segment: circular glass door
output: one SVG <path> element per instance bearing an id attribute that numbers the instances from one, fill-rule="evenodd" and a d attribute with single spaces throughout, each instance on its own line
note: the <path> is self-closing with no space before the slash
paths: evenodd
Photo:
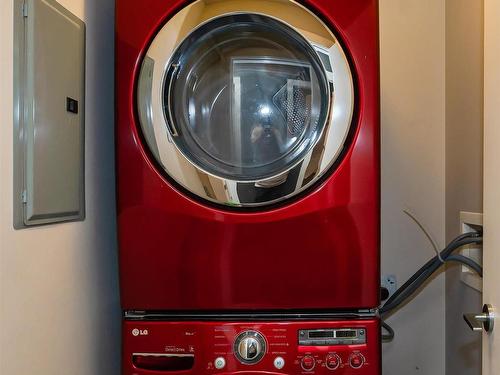
<path id="1" fill-rule="evenodd" d="M 200 197 L 221 204 L 241 207 L 266 205 L 292 197 L 312 184 L 332 166 L 343 147 L 351 123 L 353 103 L 352 80 L 347 60 L 331 31 L 309 11 L 291 1 L 273 1 L 275 7 L 266 6 L 267 1 L 243 1 L 250 9 L 242 11 L 242 2 L 234 0 L 200 0 L 183 9 L 167 22 L 152 41 L 141 67 L 137 93 L 139 118 L 143 133 L 153 155 L 169 176 L 186 189 Z"/>
<path id="2" fill-rule="evenodd" d="M 289 26 L 270 17 L 254 14 L 236 14 L 217 18 L 206 23 L 197 29 L 184 40 L 173 55 L 168 67 L 168 73 L 164 88 L 164 100 L 167 118 L 175 133 L 173 140 L 179 149 L 192 163 L 211 174 L 241 181 L 261 180 L 282 173 L 303 158 L 317 142 L 327 118 L 330 98 L 328 83 L 320 58 L 309 42 Z"/>

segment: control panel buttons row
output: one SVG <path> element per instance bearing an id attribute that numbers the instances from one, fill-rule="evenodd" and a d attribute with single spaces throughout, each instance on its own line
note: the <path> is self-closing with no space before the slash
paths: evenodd
<path id="1" fill-rule="evenodd" d="M 364 365 L 365 361 L 365 357 L 360 353 L 357 352 L 350 355 L 348 361 L 349 366 L 354 369 L 359 369 Z M 342 363 L 341 359 L 338 355 L 334 353 L 335 354 L 328 354 L 325 361 L 326 368 L 333 371 L 338 369 Z M 301 366 L 304 371 L 312 371 L 316 365 L 316 361 L 313 356 L 307 355 L 302 358 L 301 362 Z"/>
<path id="2" fill-rule="evenodd" d="M 225 358 L 221 357 L 217 357 L 214 361 L 214 367 L 219 370 L 224 369 L 226 365 L 226 361 Z M 285 361 L 283 357 L 278 356 L 274 359 L 273 363 L 275 368 L 279 370 L 284 368 L 285 362 Z"/>

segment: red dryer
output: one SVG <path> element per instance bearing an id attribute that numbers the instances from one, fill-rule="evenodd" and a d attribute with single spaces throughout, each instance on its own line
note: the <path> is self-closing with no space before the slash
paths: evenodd
<path id="1" fill-rule="evenodd" d="M 379 302 L 379 105 L 378 0 L 195 0 L 116 0 L 116 130 L 121 298 L 123 310 L 123 374 L 132 375 L 180 373 L 191 374 L 380 374 L 380 336 L 377 309 Z"/>

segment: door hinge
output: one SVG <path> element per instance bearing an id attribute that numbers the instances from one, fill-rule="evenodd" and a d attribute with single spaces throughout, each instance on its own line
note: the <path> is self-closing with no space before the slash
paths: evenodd
<path id="1" fill-rule="evenodd" d="M 26 1 L 24 3 L 23 1 L 22 8 L 22 14 L 24 18 L 28 17 L 28 5 Z"/>
<path id="2" fill-rule="evenodd" d="M 25 189 L 21 194 L 22 203 L 25 203 L 23 204 L 27 203 L 27 193 Z"/>

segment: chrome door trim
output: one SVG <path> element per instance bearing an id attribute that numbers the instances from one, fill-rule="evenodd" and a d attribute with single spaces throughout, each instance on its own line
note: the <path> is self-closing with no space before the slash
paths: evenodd
<path id="1" fill-rule="evenodd" d="M 329 171 L 343 150 L 352 122 L 354 107 L 354 87 L 352 75 L 348 60 L 333 32 L 313 13 L 303 6 L 291 0 L 269 1 L 233 0 L 197 0 L 176 13 L 160 30 L 153 39 L 143 60 L 138 78 L 137 106 L 141 128 L 150 149 L 156 159 L 170 177 L 189 192 L 213 203 L 234 207 L 259 207 L 281 202 L 294 196 L 308 188 Z M 219 17 L 242 13 L 247 14 L 257 14 L 273 18 L 291 27 L 311 43 L 311 47 L 318 52 L 318 44 L 322 50 L 330 51 L 329 58 L 333 73 L 326 76 L 332 80 L 333 93 L 329 94 L 329 112 L 320 137 L 309 153 L 288 168 L 273 176 L 256 181 L 240 181 L 217 176 L 204 170 L 190 161 L 176 145 L 173 139 L 176 135 L 174 124 L 168 124 L 164 110 L 164 84 L 167 72 L 171 65 L 171 58 L 179 46 L 194 30 Z M 267 199 L 247 201 L 238 192 L 238 187 L 242 187 L 248 191 L 256 191 L 266 189 L 271 193 Z M 316 34 L 306 28 L 306 23 L 314 21 L 314 27 L 321 30 L 322 35 Z M 283 188 L 283 182 L 294 177 L 292 192 Z M 198 14 L 199 18 L 193 19 L 193 14 Z M 293 14 L 302 16 L 292 18 Z"/>

